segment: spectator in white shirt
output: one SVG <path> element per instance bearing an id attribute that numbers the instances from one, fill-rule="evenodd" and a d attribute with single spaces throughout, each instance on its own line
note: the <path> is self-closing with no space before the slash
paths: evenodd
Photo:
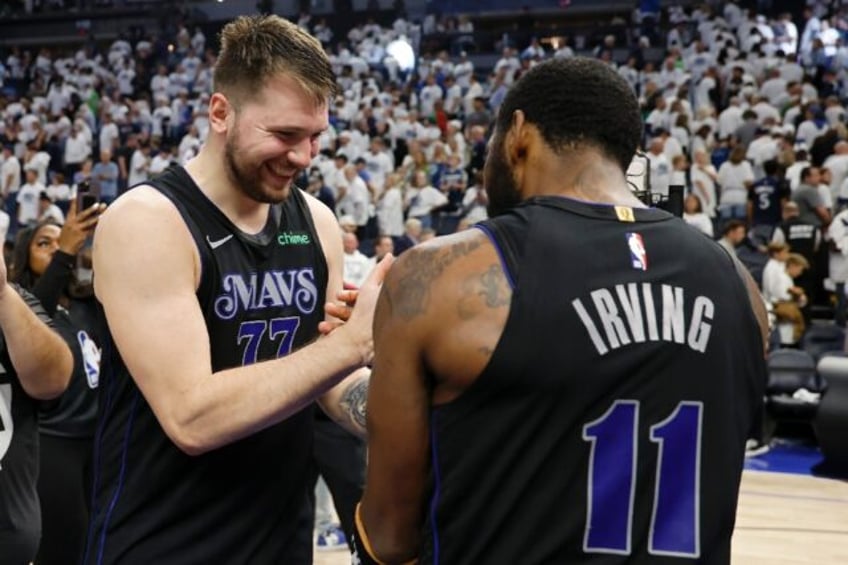
<path id="1" fill-rule="evenodd" d="M 443 193 L 431 185 L 426 172 L 420 170 L 415 172 L 412 183 L 407 190 L 405 197 L 404 203 L 407 210 L 407 217 L 417 219 L 421 222 L 422 228 L 428 228 L 432 227 L 432 222 L 431 213 L 434 209 L 447 203 L 448 199 Z"/>
<path id="2" fill-rule="evenodd" d="M 367 277 L 374 265 L 373 261 L 358 250 L 359 241 L 355 233 L 349 232 L 342 232 L 342 240 L 344 253 L 343 260 L 343 280 L 345 284 L 356 288 L 360 287 Z"/>
<path id="3" fill-rule="evenodd" d="M 130 163 L 127 186 L 132 187 L 136 185 L 147 181 L 149 177 L 149 171 L 151 163 L 150 154 L 150 147 L 148 141 L 140 141 L 137 147 L 131 156 Z"/>
<path id="4" fill-rule="evenodd" d="M 161 148 L 152 160 L 148 170 L 149 175 L 158 175 L 167 169 L 174 161 L 175 157 L 173 148 L 169 146 L 166 146 Z"/>
<path id="5" fill-rule="evenodd" d="M 39 196 L 38 201 L 38 222 L 50 220 L 59 224 L 64 224 L 65 220 L 65 216 L 61 209 L 52 201 L 46 192 L 42 192 Z"/>
<path id="6" fill-rule="evenodd" d="M 718 178 L 717 171 L 710 161 L 708 152 L 701 150 L 696 150 L 694 153 L 694 160 L 690 170 L 690 180 L 693 193 L 699 198 L 699 202 L 705 214 L 710 218 L 716 218 L 717 198 L 716 182 Z"/>
<path id="7" fill-rule="evenodd" d="M 848 142 L 843 140 L 836 143 L 834 147 L 834 153 L 826 158 L 822 166 L 831 172 L 830 190 L 833 197 L 837 196 L 842 185 L 848 174 Z"/>
<path id="8" fill-rule="evenodd" d="M 361 156 L 365 163 L 365 167 L 370 177 L 371 184 L 376 190 L 378 194 L 382 191 L 385 184 L 386 175 L 394 170 L 393 158 L 386 150 L 385 143 L 381 137 L 374 137 L 370 143 L 369 149 Z"/>
<path id="9" fill-rule="evenodd" d="M 762 282 L 764 299 L 773 306 L 773 310 L 777 320 L 791 323 L 793 327 L 793 340 L 796 344 L 801 338 L 805 330 L 805 322 L 800 308 L 806 305 L 807 298 L 802 288 L 795 285 L 794 279 L 801 275 L 809 266 L 808 262 L 802 255 L 789 252 L 789 246 L 784 243 L 770 243 L 769 248 L 770 258 L 764 269 Z"/>
<path id="10" fill-rule="evenodd" d="M 800 184 L 800 176 L 802 171 L 811 165 L 808 156 L 808 152 L 802 149 L 795 152 L 794 162 L 786 169 L 785 177 L 790 185 L 790 190 L 794 192 Z"/>
<path id="11" fill-rule="evenodd" d="M 4 157 L 0 166 L 0 187 L 2 190 L 2 198 L 7 199 L 18 191 L 21 184 L 21 167 L 20 162 L 14 154 L 12 145 L 8 144 L 3 146 L 2 157 Z"/>
<path id="12" fill-rule="evenodd" d="M 436 82 L 436 78 L 431 74 L 426 79 L 426 83 L 419 93 L 419 109 L 422 116 L 427 117 L 434 115 L 436 102 L 438 100 L 443 100 L 444 96 L 442 89 Z"/>
<path id="13" fill-rule="evenodd" d="M 56 172 L 52 174 L 51 183 L 46 188 L 46 192 L 53 203 L 57 202 L 67 210 L 69 203 L 71 196 L 71 191 L 70 186 L 66 183 L 64 174 L 60 172 Z"/>
<path id="14" fill-rule="evenodd" d="M 750 164 L 745 158 L 745 148 L 740 145 L 733 149 L 728 160 L 723 163 L 718 172 L 718 182 L 721 188 L 718 210 L 721 219 L 746 219 L 747 212 L 746 208 L 747 204 L 748 190 L 755 180 L 753 170 Z"/>
<path id="15" fill-rule="evenodd" d="M 17 194 L 16 199 L 18 206 L 18 212 L 17 217 L 18 225 L 22 227 L 33 224 L 38 221 L 39 215 L 39 197 L 45 191 L 45 187 L 38 180 L 36 171 L 31 169 L 26 172 L 26 182 L 20 188 Z"/>
<path id="16" fill-rule="evenodd" d="M 65 173 L 68 178 L 72 178 L 75 172 L 79 170 L 83 162 L 91 156 L 91 147 L 82 130 L 82 126 L 79 119 L 73 123 L 70 135 L 66 140 L 65 144 L 64 157 Z"/>
<path id="17" fill-rule="evenodd" d="M 355 165 L 348 164 L 343 168 L 345 185 L 343 191 L 339 192 L 336 205 L 337 213 L 341 216 L 350 215 L 356 224 L 358 235 L 364 235 L 364 229 L 368 222 L 369 216 L 369 205 L 371 200 L 371 196 L 365 181 L 359 176 Z"/>
<path id="18" fill-rule="evenodd" d="M 37 142 L 33 140 L 27 143 L 27 147 L 23 161 L 23 166 L 25 169 L 30 168 L 36 170 L 39 182 L 46 185 L 48 181 L 47 173 L 51 159 L 50 154 L 45 151 L 39 150 Z"/>
<path id="19" fill-rule="evenodd" d="M 99 136 L 100 151 L 105 150 L 113 151 L 117 148 L 117 144 L 120 138 L 120 133 L 117 125 L 114 121 L 111 113 L 107 112 L 103 115 L 103 122 L 100 129 Z"/>
<path id="20" fill-rule="evenodd" d="M 398 173 L 390 173 L 386 178 L 384 189 L 377 202 L 376 206 L 376 210 L 378 229 L 379 233 L 395 237 L 401 236 L 404 231 L 403 198 L 402 189 L 402 176 Z"/>
<path id="21" fill-rule="evenodd" d="M 664 142 L 662 137 L 657 137 L 650 143 L 649 150 L 647 154 L 650 164 L 650 189 L 652 193 L 664 196 L 668 196 L 668 189 L 670 181 L 671 169 L 671 164 L 667 156 L 664 151 Z"/>
<path id="22" fill-rule="evenodd" d="M 683 217 L 684 221 L 710 237 L 713 237 L 714 232 L 712 220 L 703 212 L 700 199 L 695 193 L 690 193 L 685 197 L 684 204 L 684 210 Z"/>

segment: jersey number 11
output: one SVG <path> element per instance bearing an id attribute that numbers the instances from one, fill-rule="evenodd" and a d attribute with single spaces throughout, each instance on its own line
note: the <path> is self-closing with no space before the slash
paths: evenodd
<path id="1" fill-rule="evenodd" d="M 618 400 L 599 418 L 586 424 L 583 429 L 583 440 L 592 442 L 588 478 L 587 514 L 583 545 L 584 552 L 631 555 L 633 512 L 637 471 L 639 402 L 634 400 Z M 695 558 L 700 557 L 699 505 L 701 433 L 703 404 L 699 402 L 682 401 L 668 418 L 650 427 L 650 440 L 659 446 L 648 552 L 655 555 Z"/>

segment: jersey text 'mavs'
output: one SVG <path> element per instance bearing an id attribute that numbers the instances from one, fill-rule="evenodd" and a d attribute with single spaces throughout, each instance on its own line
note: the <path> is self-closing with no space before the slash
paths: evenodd
<path id="1" fill-rule="evenodd" d="M 224 275 L 222 279 L 223 292 L 215 299 L 214 308 L 218 317 L 225 320 L 232 319 L 240 311 L 246 311 L 277 307 L 295 306 L 302 314 L 309 314 L 313 312 L 318 301 L 318 289 L 312 267 L 296 270 L 270 271 L 261 273 Z"/>

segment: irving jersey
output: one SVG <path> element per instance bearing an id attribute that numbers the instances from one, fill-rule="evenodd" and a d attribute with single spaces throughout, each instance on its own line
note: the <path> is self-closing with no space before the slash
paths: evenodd
<path id="1" fill-rule="evenodd" d="M 310 407 L 271 427 L 229 445 L 196 457 L 186 455 L 169 440 L 123 363 L 111 339 L 103 347 L 100 420 L 96 440 L 92 522 L 84 563 L 169 564 L 218 563 L 293 564 L 311 563 L 312 520 L 307 497 L 307 468 L 311 453 L 313 413 Z M 303 193 L 293 186 L 290 197 L 282 204 L 272 205 L 267 227 L 256 236 L 243 233 L 205 196 L 183 168 L 175 166 L 150 183 L 174 203 L 191 232 L 201 258 L 202 273 L 197 296 L 208 329 L 213 372 L 283 356 L 315 339 L 323 313 L 328 267 Z"/>
<path id="2" fill-rule="evenodd" d="M 744 284 L 725 250 L 665 211 L 596 205 L 557 197 L 532 198 L 509 213 L 478 224 L 498 249 L 513 290 L 509 316 L 489 364 L 470 388 L 454 401 L 431 410 L 432 488 L 420 563 L 469 564 L 515 564 L 581 563 L 602 564 L 728 563 L 745 443 L 765 382 L 763 344 Z"/>

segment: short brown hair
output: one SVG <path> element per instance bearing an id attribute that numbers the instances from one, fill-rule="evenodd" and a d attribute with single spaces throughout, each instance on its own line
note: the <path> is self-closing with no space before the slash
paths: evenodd
<path id="1" fill-rule="evenodd" d="M 318 104 L 325 104 L 336 94 L 337 88 L 334 74 L 329 60 L 319 41 L 291 22 L 275 15 L 254 15 L 250 16 L 240 16 L 226 25 L 220 35 L 221 49 L 214 68 L 213 80 L 215 89 L 228 97 L 234 106 L 257 97 L 264 87 L 267 80 L 276 74 L 286 74 L 296 81 Z"/>

